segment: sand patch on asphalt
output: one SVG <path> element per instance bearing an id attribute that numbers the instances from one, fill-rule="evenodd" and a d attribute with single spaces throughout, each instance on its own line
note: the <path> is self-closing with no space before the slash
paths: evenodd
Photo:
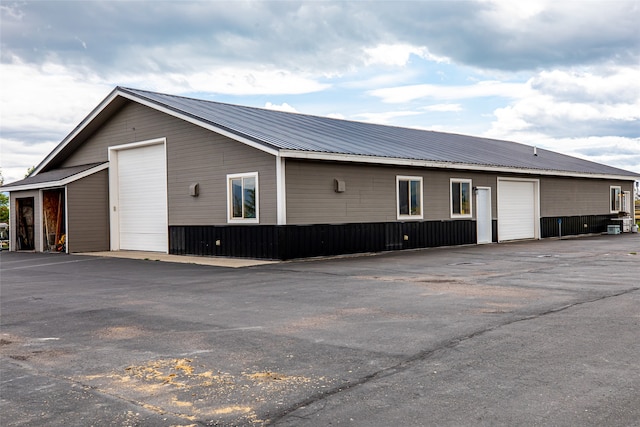
<path id="1" fill-rule="evenodd" d="M 293 403 L 302 395 L 315 389 L 328 387 L 332 381 L 324 377 L 313 377 L 289 374 L 273 369 L 257 370 L 253 369 L 241 371 L 235 374 L 212 369 L 197 363 L 196 359 L 182 358 L 152 360 L 139 364 L 128 366 L 119 371 L 83 376 L 75 379 L 106 393 L 132 401 L 152 411 L 163 414 L 168 413 L 186 420 L 218 425 L 264 425 L 267 421 L 258 418 L 258 411 L 262 405 Z"/>

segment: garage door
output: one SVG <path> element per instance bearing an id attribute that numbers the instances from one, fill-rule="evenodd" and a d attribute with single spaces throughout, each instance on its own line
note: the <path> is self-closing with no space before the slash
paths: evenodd
<path id="1" fill-rule="evenodd" d="M 165 151 L 164 144 L 151 145 L 117 151 L 118 199 L 118 212 L 120 249 L 125 250 L 157 251 L 168 252 L 167 193 Z"/>
<path id="2" fill-rule="evenodd" d="M 536 238 L 536 222 L 537 218 L 536 201 L 536 192 L 537 186 L 535 181 L 520 181 L 498 180 L 498 237 L 500 241 L 523 239 L 531 239 Z"/>

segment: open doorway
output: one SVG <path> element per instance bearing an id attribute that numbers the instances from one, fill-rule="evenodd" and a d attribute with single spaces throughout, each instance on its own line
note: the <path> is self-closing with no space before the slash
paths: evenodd
<path id="1" fill-rule="evenodd" d="M 66 252 L 66 224 L 65 201 L 65 194 L 64 189 L 53 189 L 51 190 L 46 190 L 42 192 L 43 202 L 43 250 L 51 252 Z"/>
<path id="2" fill-rule="evenodd" d="M 16 198 L 16 211 L 17 215 L 16 222 L 17 227 L 16 242 L 17 250 L 35 250 L 34 235 L 34 197 L 28 197 L 26 198 Z"/>

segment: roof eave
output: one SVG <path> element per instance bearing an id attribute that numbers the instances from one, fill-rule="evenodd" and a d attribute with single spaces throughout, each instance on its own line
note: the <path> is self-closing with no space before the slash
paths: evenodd
<path id="1" fill-rule="evenodd" d="M 77 127 L 62 140 L 54 150 L 50 152 L 34 170 L 32 174 L 36 175 L 44 169 L 76 138 L 95 120 L 99 117 L 101 113 L 119 97 L 130 100 L 196 125 L 223 135 L 252 147 L 273 155 L 277 155 L 278 150 L 214 125 L 204 120 L 184 114 L 157 103 L 151 101 L 132 93 L 121 87 L 116 87 Z"/>
<path id="2" fill-rule="evenodd" d="M 22 185 L 2 187 L 2 191 L 8 192 L 36 190 L 51 188 L 62 187 L 80 179 L 101 171 L 109 167 L 109 162 L 106 162 L 86 170 L 62 179 Z"/>
<path id="3" fill-rule="evenodd" d="M 599 179 L 612 179 L 629 181 L 640 180 L 640 176 L 579 172 L 512 167 L 475 164 L 413 159 L 362 155 L 319 152 L 313 152 L 293 150 L 280 150 L 279 156 L 285 158 L 317 160 L 358 163 L 364 163 L 429 168 L 506 173 L 515 173 L 532 175 L 576 177 Z"/>

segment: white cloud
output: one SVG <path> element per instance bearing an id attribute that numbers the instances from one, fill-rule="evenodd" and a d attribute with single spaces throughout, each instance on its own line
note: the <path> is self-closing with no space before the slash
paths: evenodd
<path id="1" fill-rule="evenodd" d="M 440 100 L 454 100 L 496 96 L 508 98 L 522 98 L 528 95 L 530 90 L 527 84 L 511 83 L 505 83 L 497 81 L 483 81 L 472 85 L 447 86 L 428 84 L 413 85 L 379 89 L 373 90 L 368 92 L 370 95 L 381 98 L 382 101 L 388 103 L 402 103 L 424 98 L 430 98 Z"/>
<path id="2" fill-rule="evenodd" d="M 570 155 L 631 170 L 640 173 L 640 70 L 629 68 L 603 68 L 586 71 L 566 70 L 551 70 L 540 72 L 530 80 L 531 96 L 515 100 L 510 104 L 494 111 L 494 120 L 484 136 L 517 141 L 538 146 Z"/>
<path id="3" fill-rule="evenodd" d="M 28 169 L 33 166 L 37 166 L 49 152 L 53 150 L 59 141 L 41 141 L 37 144 L 27 144 L 23 141 L 15 139 L 0 137 L 0 158 L 2 158 L 1 168 L 5 184 L 8 184 L 23 179 Z"/>
<path id="4" fill-rule="evenodd" d="M 225 66 L 227 67 L 212 68 L 207 71 L 176 73 L 175 72 L 140 74 L 124 73 L 120 75 L 111 76 L 110 80 L 120 82 L 124 85 L 177 94 L 191 92 L 208 92 L 229 95 L 245 95 L 304 94 L 322 91 L 327 89 L 331 86 L 325 83 L 321 83 L 310 77 L 293 73 L 289 71 L 276 69 L 261 69 Z"/>
<path id="5" fill-rule="evenodd" d="M 298 113 L 298 111 L 293 107 L 286 103 L 283 103 L 279 105 L 271 103 L 272 102 L 266 102 L 265 104 L 265 108 L 268 109 L 272 110 L 288 112 L 293 113 Z"/>
<path id="6" fill-rule="evenodd" d="M 343 114 L 339 113 L 329 113 L 331 114 L 327 114 L 326 117 L 337 119 L 345 120 L 345 116 Z"/>
<path id="7" fill-rule="evenodd" d="M 0 63 L 0 73 L 3 79 L 2 90 L 3 101 L 0 105 L 0 114 L 3 124 L 1 129 L 4 136 L 19 132 L 32 134 L 43 133 L 66 134 L 103 99 L 113 87 L 102 83 L 91 75 L 83 75 L 51 62 L 48 62 L 37 68 L 15 60 L 11 63 Z"/>
<path id="8" fill-rule="evenodd" d="M 435 112 L 458 112 L 463 110 L 462 106 L 459 104 L 435 104 L 423 107 L 424 110 Z"/>
<path id="9" fill-rule="evenodd" d="M 627 68 L 611 69 L 607 68 L 586 73 L 569 70 L 557 70 L 542 72 L 530 79 L 531 93 L 528 97 L 517 99 L 509 105 L 495 110 L 495 120 L 488 135 L 499 138 L 512 138 L 520 132 L 535 132 L 558 138 L 592 136 L 608 136 L 612 135 L 636 137 L 640 136 L 640 70 Z"/>
<path id="10" fill-rule="evenodd" d="M 410 61 L 411 54 L 434 62 L 449 62 L 449 58 L 439 57 L 430 53 L 428 49 L 424 46 L 420 47 L 407 44 L 379 44 L 372 48 L 365 48 L 365 65 L 379 64 L 397 66 L 404 66 Z"/>
<path id="11" fill-rule="evenodd" d="M 423 113 L 415 111 L 390 111 L 392 112 L 363 113 L 355 114 L 354 117 L 358 118 L 367 122 L 375 123 L 380 124 L 388 124 L 394 119 L 402 117 L 413 116 L 423 114 Z"/>

